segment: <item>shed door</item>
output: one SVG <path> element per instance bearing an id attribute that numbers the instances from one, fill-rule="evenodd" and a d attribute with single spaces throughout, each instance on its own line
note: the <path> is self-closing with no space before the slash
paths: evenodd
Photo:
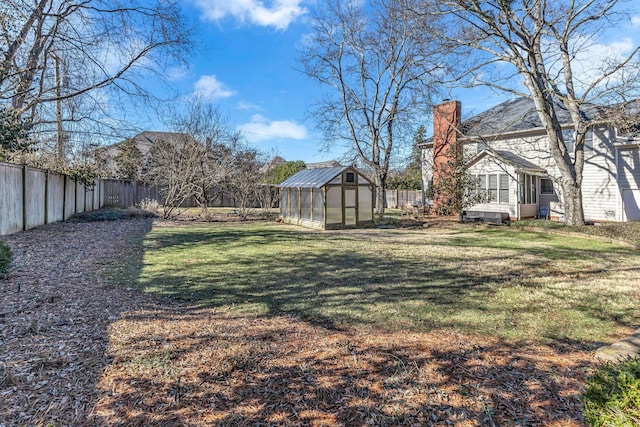
<path id="1" fill-rule="evenodd" d="M 344 197 L 345 205 L 344 203 L 345 215 L 345 225 L 357 225 L 357 193 L 355 188 L 344 188 Z"/>

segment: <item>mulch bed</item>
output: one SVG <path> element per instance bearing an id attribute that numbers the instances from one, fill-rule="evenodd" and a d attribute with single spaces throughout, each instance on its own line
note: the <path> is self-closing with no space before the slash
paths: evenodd
<path id="1" fill-rule="evenodd" d="M 9 279 L 0 281 L 0 425 L 112 425 L 116 426 L 179 425 L 444 425 L 468 426 L 529 425 L 564 426 L 582 425 L 579 398 L 586 370 L 593 365 L 593 352 L 575 343 L 551 346 L 533 344 L 516 346 L 493 339 L 437 330 L 420 333 L 393 333 L 361 327 L 348 330 L 331 330 L 288 316 L 248 317 L 220 308 L 192 308 L 155 300 L 134 289 L 109 283 L 100 272 L 117 267 L 121 257 L 141 256 L 127 239 L 150 230 L 152 219 L 139 218 L 119 221 L 53 224 L 2 238 L 10 245 L 16 258 Z"/>

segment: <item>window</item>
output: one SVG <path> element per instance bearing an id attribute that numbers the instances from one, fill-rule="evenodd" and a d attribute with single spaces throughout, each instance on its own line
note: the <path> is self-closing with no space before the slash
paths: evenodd
<path id="1" fill-rule="evenodd" d="M 509 176 L 506 174 L 482 174 L 476 176 L 477 187 L 477 194 L 481 195 L 485 198 L 487 203 L 497 203 L 506 204 L 510 203 L 510 199 Z"/>
<path id="2" fill-rule="evenodd" d="M 552 179 L 546 178 L 541 178 L 540 182 L 541 184 L 541 194 L 554 194 L 553 183 Z"/>
<path id="3" fill-rule="evenodd" d="M 585 135 L 584 144 L 584 148 L 585 152 L 592 152 L 593 150 L 593 130 L 589 129 Z"/>
<path id="4" fill-rule="evenodd" d="M 565 145 L 567 149 L 570 154 L 574 153 L 575 139 L 574 134 L 574 130 L 572 129 L 564 129 L 566 130 L 562 130 L 562 134 Z"/>
<path id="5" fill-rule="evenodd" d="M 486 175 L 479 175 L 475 178 L 477 179 L 477 184 L 478 194 L 480 194 L 483 199 L 487 198 L 487 192 Z"/>
<path id="6" fill-rule="evenodd" d="M 345 181 L 348 183 L 355 183 L 355 173 L 353 172 L 347 172 L 346 174 Z"/>
<path id="7" fill-rule="evenodd" d="M 493 174 L 489 174 L 491 175 L 488 175 L 488 198 L 489 203 L 493 203 L 497 202 L 498 198 L 498 184 L 497 175 Z"/>
<path id="8" fill-rule="evenodd" d="M 537 178 L 534 176 L 529 176 L 530 178 L 529 190 L 530 198 L 529 196 L 530 204 L 536 204 L 537 202 Z"/>
<path id="9" fill-rule="evenodd" d="M 509 204 L 509 177 L 505 174 L 500 174 L 499 177 L 499 203 L 504 204 Z"/>

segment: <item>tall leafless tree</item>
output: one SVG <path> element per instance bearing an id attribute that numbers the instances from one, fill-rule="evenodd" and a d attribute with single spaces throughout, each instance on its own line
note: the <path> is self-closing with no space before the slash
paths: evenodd
<path id="1" fill-rule="evenodd" d="M 392 158 L 400 143 L 411 143 L 411 133 L 408 128 L 415 117 L 424 116 L 433 88 L 433 83 L 441 71 L 440 46 L 437 40 L 430 37 L 434 32 L 423 32 L 422 19 L 408 12 L 415 2 L 411 0 L 374 0 L 366 2 L 358 0 L 322 2 L 322 9 L 312 22 L 312 32 L 306 40 L 301 56 L 301 62 L 304 73 L 321 84 L 327 89 L 325 98 L 319 101 L 311 110 L 324 134 L 329 148 L 339 142 L 347 142 L 361 163 L 371 170 L 377 189 L 376 209 L 380 214 L 384 207 L 384 190 Z"/>
<path id="2" fill-rule="evenodd" d="M 482 85 L 532 99 L 550 142 L 550 153 L 558 167 L 565 208 L 565 223 L 573 225 L 584 224 L 582 193 L 585 137 L 589 129 L 600 123 L 585 119 L 584 109 L 589 103 L 606 104 L 625 102 L 627 97 L 638 96 L 640 62 L 638 45 L 623 54 L 609 50 L 598 44 L 598 36 L 610 28 L 629 23 L 630 15 L 622 10 L 624 0 L 442 0 L 440 11 L 446 13 L 450 20 L 449 31 L 442 37 L 468 49 L 463 54 L 471 60 L 465 64 L 461 56 L 456 59 L 461 71 L 458 77 L 474 85 Z M 574 125 L 575 149 L 571 151 L 564 138 L 557 112 L 559 102 L 569 111 Z"/>
<path id="3" fill-rule="evenodd" d="M 83 131 L 112 125 L 118 116 L 117 111 L 108 107 L 124 97 L 128 103 L 135 99 L 149 99 L 150 92 L 146 89 L 142 76 L 155 72 L 155 79 L 161 80 L 161 70 L 181 62 L 190 45 L 190 33 L 180 13 L 179 2 L 172 0 L 5 0 L 0 5 L 0 102 L 8 104 L 22 115 L 31 116 L 35 129 L 55 135 L 55 152 L 59 162 L 64 154 L 70 131 Z"/>
<path id="4" fill-rule="evenodd" d="M 235 151 L 240 139 L 239 133 L 231 129 L 220 113 L 217 107 L 197 99 L 191 101 L 185 110 L 174 117 L 171 125 L 174 131 L 167 140 L 158 141 L 152 145 L 143 178 L 158 186 L 164 199 L 164 216 L 170 216 L 180 206 L 191 199 L 206 213 L 209 203 L 223 190 L 230 176 L 234 174 L 236 167 Z"/>

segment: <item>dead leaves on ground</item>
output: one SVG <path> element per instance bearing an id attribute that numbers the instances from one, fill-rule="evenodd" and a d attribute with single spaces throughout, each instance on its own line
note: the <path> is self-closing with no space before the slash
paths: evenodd
<path id="1" fill-rule="evenodd" d="M 321 426 L 344 425 L 441 425 L 471 426 L 492 425 L 580 425 L 579 395 L 585 368 L 591 364 L 591 352 L 571 344 L 570 350 L 532 345 L 512 346 L 493 339 L 436 331 L 428 333 L 390 333 L 366 328 L 344 331 L 326 329 L 288 316 L 263 318 L 245 317 L 218 309 L 194 309 L 162 305 L 133 290 L 108 284 L 100 269 L 117 267 L 119 256 L 137 256 L 127 239 L 150 228 L 147 219 L 97 223 L 55 224 L 6 237 L 17 258 L 11 277 L 0 285 L 0 425 L 165 425 L 298 425 Z"/>
<path id="2" fill-rule="evenodd" d="M 114 425 L 327 425 L 454 425 L 463 426 L 496 425 L 580 425 L 579 393 L 584 370 L 591 355 L 580 351 L 565 355 L 545 346 L 512 347 L 491 339 L 436 332 L 427 334 L 391 334 L 373 330 L 332 331 L 309 325 L 290 317 L 250 318 L 208 309 L 192 310 L 163 308 L 123 317 L 111 326 L 109 353 L 111 361 L 99 383 L 100 397 L 96 407 L 96 420 Z"/>

